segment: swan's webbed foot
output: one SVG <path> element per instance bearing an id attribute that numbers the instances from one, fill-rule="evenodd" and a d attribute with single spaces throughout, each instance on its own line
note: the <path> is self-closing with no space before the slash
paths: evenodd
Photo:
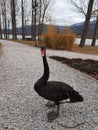
<path id="1" fill-rule="evenodd" d="M 47 112 L 48 121 L 51 122 L 56 119 L 57 119 L 57 118 L 59 115 L 60 114 L 56 111 L 52 111 L 48 113 Z"/>
<path id="2" fill-rule="evenodd" d="M 59 115 L 59 102 L 54 102 L 54 105 L 53 103 L 49 101 L 48 104 L 49 102 L 49 108 L 51 103 L 52 105 L 52 107 L 56 105 L 57 106 L 57 110 L 55 111 L 51 111 L 48 113 L 47 114 L 49 123 L 50 122 L 56 119 Z"/>

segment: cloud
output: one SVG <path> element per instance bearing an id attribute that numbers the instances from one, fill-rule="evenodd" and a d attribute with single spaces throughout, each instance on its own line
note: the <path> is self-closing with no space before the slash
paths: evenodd
<path id="1" fill-rule="evenodd" d="M 55 24 L 64 25 L 70 25 L 75 23 L 82 22 L 84 21 L 84 17 L 80 14 L 76 13 L 73 8 L 74 8 L 69 1 L 70 0 L 55 0 L 55 4 L 52 8 L 52 15 L 55 20 Z"/>

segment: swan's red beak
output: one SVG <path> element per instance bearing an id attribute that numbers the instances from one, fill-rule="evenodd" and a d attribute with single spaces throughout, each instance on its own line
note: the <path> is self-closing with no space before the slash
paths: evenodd
<path id="1" fill-rule="evenodd" d="M 46 54 L 46 50 L 45 46 L 42 46 L 41 49 L 41 55 L 43 58 Z"/>
<path id="2" fill-rule="evenodd" d="M 45 50 L 41 50 L 41 55 L 42 57 L 45 56 Z"/>

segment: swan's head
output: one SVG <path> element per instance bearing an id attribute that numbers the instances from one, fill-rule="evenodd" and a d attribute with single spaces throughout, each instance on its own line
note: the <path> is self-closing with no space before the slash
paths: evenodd
<path id="1" fill-rule="evenodd" d="M 41 55 L 42 57 L 46 56 L 46 47 L 45 46 L 41 46 Z"/>

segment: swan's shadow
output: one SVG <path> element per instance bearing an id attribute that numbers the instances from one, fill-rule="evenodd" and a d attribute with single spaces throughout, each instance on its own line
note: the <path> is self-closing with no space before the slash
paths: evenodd
<path id="1" fill-rule="evenodd" d="M 59 112 L 57 111 L 51 110 L 53 111 L 48 112 L 47 114 L 48 122 L 52 122 L 54 120 L 58 118 L 59 114 Z M 54 102 L 50 101 L 49 101 L 46 103 L 46 107 L 50 108 L 54 108 L 56 105 Z"/>
<path id="2" fill-rule="evenodd" d="M 47 113 L 48 122 L 51 122 L 58 118 L 59 114 L 57 111 L 51 111 Z"/>
<path id="3" fill-rule="evenodd" d="M 51 122 L 56 119 L 58 118 L 59 114 L 59 112 L 57 111 L 53 111 L 53 110 L 47 113 L 47 115 L 48 121 Z M 49 100 L 46 104 L 46 107 L 50 108 L 54 108 L 56 105 L 54 102 L 50 101 Z M 60 104 L 69 103 L 71 102 L 67 100 L 66 102 L 60 102 Z"/>

